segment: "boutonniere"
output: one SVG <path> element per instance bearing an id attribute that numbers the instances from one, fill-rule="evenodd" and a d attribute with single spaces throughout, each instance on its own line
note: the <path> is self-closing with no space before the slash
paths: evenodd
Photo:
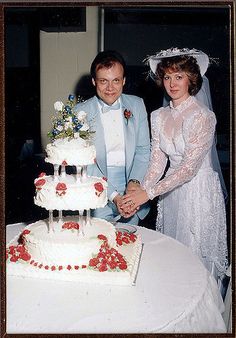
<path id="1" fill-rule="evenodd" d="M 128 121 L 132 116 L 133 115 L 131 111 L 126 109 L 124 111 L 124 116 L 127 122 L 128 125 Z"/>

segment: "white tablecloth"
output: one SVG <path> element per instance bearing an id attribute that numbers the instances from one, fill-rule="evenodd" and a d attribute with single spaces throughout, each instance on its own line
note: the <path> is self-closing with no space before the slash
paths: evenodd
<path id="1" fill-rule="evenodd" d="M 142 257 L 135 286 L 112 286 L 88 285 L 83 283 L 45 280 L 39 280 L 27 278 L 7 277 L 7 333 L 151 333 L 196 332 L 200 333 L 227 332 L 221 314 L 225 308 L 215 281 L 202 264 L 191 252 L 191 251 L 180 243 L 155 231 L 138 227 L 138 232 L 141 233 L 144 245 Z M 7 225 L 7 242 L 23 229 L 24 224 Z"/>

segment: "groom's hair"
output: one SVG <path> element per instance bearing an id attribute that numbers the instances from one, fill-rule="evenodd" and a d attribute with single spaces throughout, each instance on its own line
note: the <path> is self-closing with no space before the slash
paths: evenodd
<path id="1" fill-rule="evenodd" d="M 103 51 L 97 54 L 91 65 L 90 72 L 91 77 L 95 79 L 96 77 L 96 71 L 101 68 L 109 68 L 113 66 L 115 62 L 116 63 L 120 63 L 122 66 L 124 70 L 124 78 L 126 75 L 126 64 L 122 56 L 117 51 L 111 50 L 106 50 L 108 51 Z"/>

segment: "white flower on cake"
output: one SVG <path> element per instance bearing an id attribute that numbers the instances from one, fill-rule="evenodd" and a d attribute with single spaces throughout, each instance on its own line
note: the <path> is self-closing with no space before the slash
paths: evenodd
<path id="1" fill-rule="evenodd" d="M 65 122 L 64 128 L 67 130 L 70 129 L 74 128 L 73 127 L 72 121 L 69 121 Z"/>
<path id="2" fill-rule="evenodd" d="M 57 129 L 58 131 L 62 131 L 63 130 L 63 126 L 58 126 Z"/>
<path id="3" fill-rule="evenodd" d="M 54 103 L 54 107 L 55 111 L 58 111 L 59 112 L 63 110 L 64 106 L 63 102 L 59 101 L 58 101 Z"/>
<path id="4" fill-rule="evenodd" d="M 52 120 L 52 128 L 48 135 L 53 141 L 59 139 L 63 139 L 67 138 L 71 139 L 75 137 L 75 133 L 78 139 L 78 136 L 83 139 L 90 139 L 93 132 L 90 131 L 90 127 L 86 121 L 87 113 L 83 111 L 76 111 L 75 107 L 77 102 L 83 101 L 79 98 L 76 102 L 75 96 L 71 94 L 68 98 L 66 105 L 61 101 L 56 101 L 54 104 L 54 108 L 56 112 Z"/>

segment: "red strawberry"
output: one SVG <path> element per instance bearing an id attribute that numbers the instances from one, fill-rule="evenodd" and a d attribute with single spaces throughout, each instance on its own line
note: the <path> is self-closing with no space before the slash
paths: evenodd
<path id="1" fill-rule="evenodd" d="M 101 266 L 100 264 L 99 271 L 102 272 L 103 272 L 107 270 L 107 265 L 106 264 L 102 264 Z"/>
<path id="2" fill-rule="evenodd" d="M 122 244 L 122 240 L 121 239 L 117 239 L 117 244 L 121 246 Z"/>
<path id="3" fill-rule="evenodd" d="M 98 258 L 92 258 L 91 260 L 90 258 L 89 265 L 90 266 L 97 266 L 97 265 L 99 262 Z"/>
<path id="4" fill-rule="evenodd" d="M 115 269 L 117 267 L 117 263 L 116 263 L 113 261 L 109 262 L 108 266 L 109 265 L 111 269 Z"/>
<path id="5" fill-rule="evenodd" d="M 137 238 L 137 236 L 133 234 L 130 234 L 130 240 L 133 242 L 135 242 Z"/>
<path id="6" fill-rule="evenodd" d="M 20 258 L 25 261 L 29 261 L 31 257 L 31 255 L 29 253 L 25 251 L 23 254 L 21 254 Z"/>
<path id="7" fill-rule="evenodd" d="M 19 258 L 18 256 L 12 255 L 10 259 L 11 262 L 17 262 Z"/>
<path id="8" fill-rule="evenodd" d="M 120 263 L 119 266 L 120 269 L 123 270 L 127 269 L 127 265 L 124 261 L 124 263 Z"/>
<path id="9" fill-rule="evenodd" d="M 130 242 L 128 238 L 127 237 L 123 237 L 123 239 L 122 239 L 124 243 L 129 244 Z"/>
<path id="10" fill-rule="evenodd" d="M 16 251 L 20 253 L 24 253 L 25 251 L 25 247 L 21 245 L 19 245 L 16 247 Z"/>
<path id="11" fill-rule="evenodd" d="M 105 241 L 107 241 L 107 237 L 105 235 L 101 234 L 100 234 L 96 237 L 99 239 Z"/>

